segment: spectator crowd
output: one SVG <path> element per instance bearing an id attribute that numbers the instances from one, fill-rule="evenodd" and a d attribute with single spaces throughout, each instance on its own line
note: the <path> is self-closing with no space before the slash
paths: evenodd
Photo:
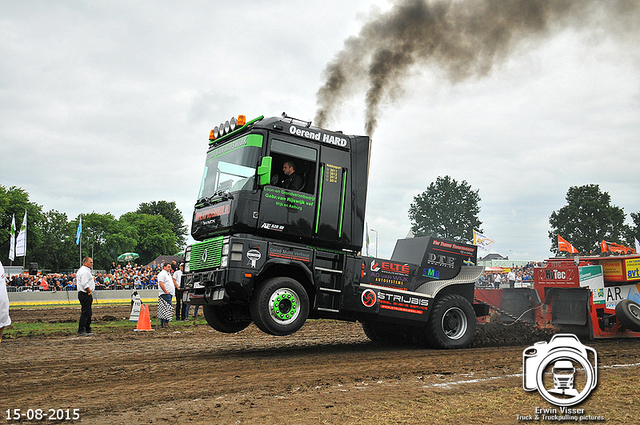
<path id="1" fill-rule="evenodd" d="M 534 267 L 542 266 L 540 263 L 531 262 L 523 266 L 515 266 L 502 271 L 486 270 L 477 283 L 478 287 L 493 288 L 507 287 L 514 288 L 528 288 L 532 287 L 534 279 Z"/>
<path id="2" fill-rule="evenodd" d="M 157 287 L 157 275 L 164 266 L 164 262 L 158 263 L 154 262 L 149 265 L 143 266 L 129 263 L 123 265 L 113 262 L 108 272 L 97 272 L 95 275 L 96 289 L 100 290 L 111 289 L 151 289 Z M 75 273 L 54 273 L 31 275 L 27 272 L 8 277 L 7 286 L 21 288 L 21 292 L 36 291 L 34 290 L 49 291 L 76 290 Z M 171 265 L 173 271 L 178 270 L 179 264 L 174 260 Z"/>

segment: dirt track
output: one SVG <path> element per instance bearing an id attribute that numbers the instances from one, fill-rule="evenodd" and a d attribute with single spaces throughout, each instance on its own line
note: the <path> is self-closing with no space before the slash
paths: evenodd
<path id="1" fill-rule="evenodd" d="M 522 329 L 480 329 L 473 348 L 451 351 L 428 350 L 411 347 L 390 347 L 369 342 L 356 322 L 310 321 L 297 334 L 287 337 L 272 337 L 259 332 L 253 325 L 236 335 L 220 334 L 201 324 L 143 333 L 130 330 L 106 330 L 93 337 L 78 338 L 74 335 L 5 338 L 0 346 L 1 361 L 0 382 L 1 415 L 6 423 L 7 409 L 44 409 L 79 409 L 80 421 L 87 424 L 183 423 L 222 424 L 249 423 L 261 424 L 290 423 L 307 424 L 330 423 L 403 423 L 412 424 L 447 423 L 519 423 L 516 416 L 533 414 L 536 407 L 551 408 L 536 392 L 527 393 L 522 388 L 522 350 L 545 335 L 528 333 Z M 636 381 L 640 367 L 640 341 L 584 341 L 599 352 L 599 386 L 581 406 L 587 414 L 604 416 L 607 423 L 632 423 L 640 419 L 639 390 Z M 52 309 L 48 310 L 11 310 L 12 321 L 76 321 L 78 309 Z M 93 308 L 97 324 L 128 316 L 128 306 Z"/>

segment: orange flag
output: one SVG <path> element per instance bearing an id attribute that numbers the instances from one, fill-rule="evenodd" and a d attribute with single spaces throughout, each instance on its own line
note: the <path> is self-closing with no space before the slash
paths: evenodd
<path id="1" fill-rule="evenodd" d="M 558 250 L 561 251 L 565 251 L 571 253 L 578 253 L 577 249 L 576 249 L 567 241 L 559 235 L 558 236 Z"/>

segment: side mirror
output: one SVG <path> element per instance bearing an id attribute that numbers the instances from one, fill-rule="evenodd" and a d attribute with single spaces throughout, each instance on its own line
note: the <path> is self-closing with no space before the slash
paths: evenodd
<path id="1" fill-rule="evenodd" d="M 268 156 L 262 157 L 261 163 L 258 167 L 257 173 L 259 178 L 259 186 L 269 185 L 271 181 L 272 157 Z"/>

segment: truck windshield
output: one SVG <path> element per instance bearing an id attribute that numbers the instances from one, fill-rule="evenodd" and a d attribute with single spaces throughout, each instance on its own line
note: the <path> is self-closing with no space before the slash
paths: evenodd
<path id="1" fill-rule="evenodd" d="M 253 189 L 255 172 L 262 152 L 262 135 L 250 134 L 229 142 L 210 151 L 207 155 L 198 198 L 199 202 L 208 198 L 230 192 Z"/>

